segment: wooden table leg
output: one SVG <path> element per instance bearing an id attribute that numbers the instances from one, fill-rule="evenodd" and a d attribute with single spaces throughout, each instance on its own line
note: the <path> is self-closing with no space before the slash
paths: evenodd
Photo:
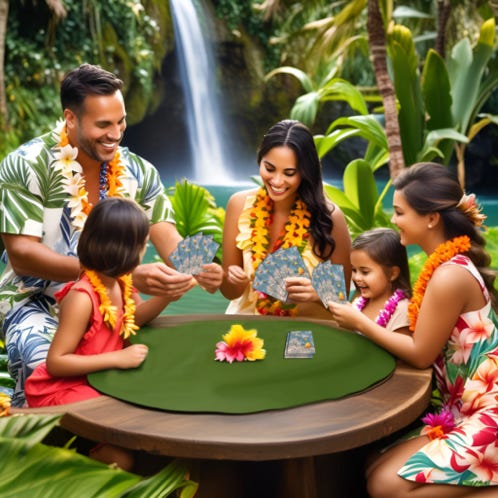
<path id="1" fill-rule="evenodd" d="M 318 498 L 315 471 L 314 457 L 306 457 L 304 458 L 292 459 L 282 461 L 282 475 L 281 488 L 279 494 L 279 498 Z"/>

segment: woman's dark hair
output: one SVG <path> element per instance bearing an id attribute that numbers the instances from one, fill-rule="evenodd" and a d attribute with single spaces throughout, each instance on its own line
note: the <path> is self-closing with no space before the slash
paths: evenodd
<path id="1" fill-rule="evenodd" d="M 142 251 L 146 242 L 149 231 L 149 221 L 145 212 L 138 204 L 130 199 L 111 197 L 99 201 L 93 208 L 89 214 L 79 239 L 77 252 L 81 264 L 87 269 L 94 270 L 114 278 L 130 272 L 139 265 Z"/>
<path id="2" fill-rule="evenodd" d="M 410 274 L 406 247 L 401 244 L 399 234 L 395 230 L 387 228 L 375 228 L 364 232 L 356 237 L 352 244 L 352 250 L 364 250 L 371 259 L 386 269 L 396 266 L 400 269 L 399 276 L 392 282 L 393 290 L 400 289 L 404 291 L 407 297 L 411 297 L 411 289 Z"/>
<path id="3" fill-rule="evenodd" d="M 67 73 L 62 81 L 61 86 L 60 95 L 62 110 L 67 108 L 74 112 L 77 116 L 81 115 L 86 97 L 96 95 L 101 95 L 105 96 L 112 95 L 123 87 L 123 82 L 112 73 L 103 69 L 99 66 L 85 63 Z"/>
<path id="4" fill-rule="evenodd" d="M 327 202 L 324 194 L 321 165 L 314 142 L 313 137 L 308 128 L 300 122 L 293 120 L 283 120 L 274 125 L 264 136 L 257 154 L 257 161 L 259 165 L 263 157 L 274 147 L 286 146 L 292 149 L 296 155 L 298 169 L 301 176 L 301 183 L 298 189 L 298 194 L 306 205 L 311 215 L 310 226 L 310 232 L 313 239 L 313 251 L 318 258 L 328 259 L 333 252 L 336 244 L 331 234 L 333 228 L 332 213 L 333 208 Z"/>
<path id="5" fill-rule="evenodd" d="M 395 189 L 401 191 L 410 206 L 418 213 L 422 215 L 438 212 L 441 216 L 443 222 L 446 238 L 451 239 L 458 236 L 467 235 L 471 241 L 471 248 L 467 254 L 478 269 L 483 278 L 495 308 L 498 301 L 498 295 L 494 288 L 494 281 L 497 273 L 490 269 L 491 258 L 485 249 L 486 242 L 481 231 L 476 225 L 471 217 L 458 207 L 464 193 L 462 188 L 453 174 L 447 167 L 436 163 L 418 163 L 405 170 L 392 182 Z"/>

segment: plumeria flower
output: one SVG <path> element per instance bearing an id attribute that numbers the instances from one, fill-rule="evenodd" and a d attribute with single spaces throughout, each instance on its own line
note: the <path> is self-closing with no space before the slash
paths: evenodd
<path id="1" fill-rule="evenodd" d="M 63 182 L 65 187 L 65 191 L 72 197 L 77 199 L 79 198 L 79 194 L 84 183 L 82 175 L 78 173 L 64 178 Z"/>
<path id="2" fill-rule="evenodd" d="M 78 153 L 78 149 L 68 144 L 62 147 L 56 152 L 54 153 L 55 159 L 53 166 L 55 168 L 63 171 L 64 175 L 68 172 L 74 171 L 80 173 L 82 172 L 82 167 L 76 160 Z"/>
<path id="3" fill-rule="evenodd" d="M 267 353 L 263 348 L 264 340 L 257 337 L 257 333 L 256 329 L 245 330 L 240 324 L 235 324 L 231 326 L 230 331 L 222 336 L 223 341 L 216 343 L 215 359 L 218 361 L 227 361 L 232 364 L 235 361 L 253 361 L 263 359 Z"/>

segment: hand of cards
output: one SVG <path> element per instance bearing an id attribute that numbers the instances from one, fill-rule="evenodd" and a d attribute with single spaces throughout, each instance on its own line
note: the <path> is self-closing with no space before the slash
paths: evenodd
<path id="1" fill-rule="evenodd" d="M 261 262 L 256 271 L 252 287 L 257 290 L 275 298 L 284 303 L 287 299 L 287 292 L 285 286 L 285 278 L 298 276 L 309 278 L 309 274 L 297 247 L 293 246 L 287 249 L 280 249 L 270 254 Z"/>
<path id="2" fill-rule="evenodd" d="M 193 236 L 188 236 L 180 242 L 175 250 L 171 254 L 169 258 L 177 271 L 187 274 L 196 275 L 202 271 L 202 266 L 212 262 L 214 258 L 219 245 L 218 243 L 214 241 L 212 235 L 205 235 L 199 233 Z"/>
<path id="3" fill-rule="evenodd" d="M 287 249 L 279 249 L 265 258 L 257 268 L 252 286 L 256 290 L 262 292 L 283 302 L 287 301 L 287 292 L 285 286 L 285 278 L 297 276 L 311 278 L 297 247 L 293 246 Z M 343 269 L 342 265 L 333 264 L 328 260 L 316 266 L 311 277 L 312 286 L 326 308 L 329 301 L 342 302 L 347 302 L 346 288 Z"/>

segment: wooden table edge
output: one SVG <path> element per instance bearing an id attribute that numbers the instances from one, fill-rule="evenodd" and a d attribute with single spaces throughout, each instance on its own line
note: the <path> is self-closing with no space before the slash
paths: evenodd
<path id="1" fill-rule="evenodd" d="M 277 410 L 244 415 L 163 412 L 132 405 L 104 395 L 94 399 L 61 406 L 40 408 L 10 409 L 13 415 L 30 413 L 61 414 L 61 426 L 83 437 L 152 453 L 176 457 L 260 461 L 307 457 L 338 452 L 362 446 L 392 434 L 414 421 L 426 408 L 430 400 L 432 369 L 417 370 L 398 361 L 395 371 L 391 377 L 365 392 L 340 399 L 311 404 L 284 410 Z M 170 325 L 205 319 L 206 315 L 187 316 L 162 316 L 154 325 L 163 326 L 166 320 Z M 359 403 L 367 403 L 375 420 L 355 420 L 355 404 L 357 410 Z M 210 319 L 223 319 L 232 321 L 256 318 L 251 316 L 209 315 Z M 333 417 L 338 415 L 353 426 L 345 430 L 346 425 L 334 428 Z M 180 432 L 185 423 L 190 427 L 192 435 L 182 436 Z M 316 420 L 319 428 L 314 434 L 310 420 Z M 302 431 L 300 425 L 304 419 L 311 427 L 307 433 L 306 423 Z M 149 425 L 145 431 L 140 428 L 142 421 Z M 287 423 L 289 429 L 280 436 L 280 432 Z M 323 320 L 308 320 L 320 323 L 331 323 Z M 157 427 L 152 427 L 151 421 L 158 422 Z M 127 413 L 121 420 L 120 413 Z M 269 317 L 255 317 L 262 320 Z M 332 423 L 327 425 L 328 417 Z"/>

